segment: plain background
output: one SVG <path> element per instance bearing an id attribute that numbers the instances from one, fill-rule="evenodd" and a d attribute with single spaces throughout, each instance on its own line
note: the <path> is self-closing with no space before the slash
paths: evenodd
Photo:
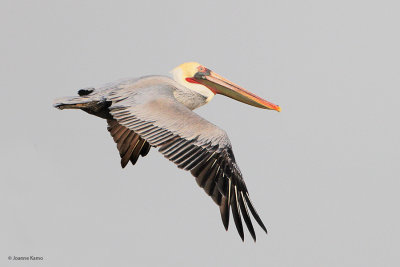
<path id="1" fill-rule="evenodd" d="M 1 97 L 0 266 L 313 266 L 400 266 L 400 242 L 399 103 L 400 69 L 399 6 L 396 1 L 50 1 L 2 1 L 0 8 L 0 78 Z M 196 112 L 227 131 L 253 200 L 269 231 L 267 236 L 257 227 L 258 240 L 255 244 L 247 233 L 243 244 L 232 223 L 228 233 L 223 228 L 217 206 L 196 184 L 193 177 L 166 160 L 154 149 L 136 165 L 121 169 L 117 150 L 103 120 L 79 111 L 58 111 L 51 104 L 56 97 L 74 95 L 81 88 L 111 82 L 120 78 L 154 74 L 167 74 L 174 67 L 186 61 L 197 61 L 260 96 L 283 107 L 281 113 L 259 109 L 219 96 Z M 44 256 L 41 262 L 9 262 L 7 256 Z"/>

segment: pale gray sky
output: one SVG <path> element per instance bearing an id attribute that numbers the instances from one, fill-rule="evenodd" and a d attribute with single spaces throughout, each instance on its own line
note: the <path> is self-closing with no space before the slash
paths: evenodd
<path id="1" fill-rule="evenodd" d="M 5 1 L 0 3 L 0 86 L 2 94 L 2 107 L 0 203 L 0 266 L 317 266 L 399 266 L 400 236 L 399 196 L 400 184 L 399 100 L 400 76 L 399 3 L 394 1 L 61 1 Z M 190 174 L 178 169 L 153 150 L 135 166 L 120 169 L 118 152 L 103 120 L 78 111 L 58 111 L 52 107 L 53 98 L 76 94 L 77 89 L 109 82 L 122 78 L 153 74 L 166 74 L 179 63 L 197 61 L 258 95 L 282 107 L 281 113 L 257 109 L 218 95 L 197 113 L 226 130 L 253 200 L 269 231 L 267 236 L 257 227 L 258 241 L 254 243 L 247 231 L 242 243 L 231 220 L 230 230 L 225 233 L 217 207 L 196 183 Z M 32 256 L 44 257 L 40 263 L 8 261 L 8 256 Z"/>

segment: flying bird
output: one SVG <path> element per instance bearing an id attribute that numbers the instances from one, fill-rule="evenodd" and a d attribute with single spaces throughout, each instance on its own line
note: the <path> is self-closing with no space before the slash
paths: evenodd
<path id="1" fill-rule="evenodd" d="M 200 64 L 195 62 L 188 62 L 180 65 L 172 70 L 172 78 L 165 76 L 146 76 L 139 78 L 120 81 L 98 88 L 86 88 L 78 91 L 79 96 L 60 98 L 55 101 L 54 106 L 59 109 L 80 109 L 88 113 L 107 120 L 108 130 L 116 143 L 121 157 L 121 165 L 123 169 L 130 161 L 134 166 L 139 158 L 147 155 L 151 147 L 158 148 L 158 151 L 180 168 L 191 172 L 199 186 L 210 196 L 219 207 L 224 227 L 228 231 L 230 210 L 238 232 L 242 240 L 244 240 L 242 217 L 252 237 L 256 242 L 256 236 L 250 213 L 267 234 L 267 230 L 250 199 L 247 188 L 233 154 L 231 143 L 225 131 L 191 111 L 207 103 L 217 94 L 221 94 L 236 100 L 259 108 L 280 111 L 280 107 L 265 100 L 224 78 Z"/>

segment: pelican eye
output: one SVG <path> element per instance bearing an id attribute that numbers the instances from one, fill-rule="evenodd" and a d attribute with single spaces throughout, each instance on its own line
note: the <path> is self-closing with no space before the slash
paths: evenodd
<path id="1" fill-rule="evenodd" d="M 203 66 L 198 66 L 197 68 L 198 72 L 205 72 L 206 70 L 207 69 Z"/>

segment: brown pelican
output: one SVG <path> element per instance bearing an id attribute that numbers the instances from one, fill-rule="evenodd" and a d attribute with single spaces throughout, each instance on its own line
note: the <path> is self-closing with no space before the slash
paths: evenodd
<path id="1" fill-rule="evenodd" d="M 241 216 L 255 242 L 256 236 L 250 217 L 250 212 L 265 232 L 268 232 L 250 200 L 248 191 L 232 152 L 232 147 L 226 132 L 191 111 L 207 103 L 218 93 L 250 105 L 261 108 L 280 111 L 280 107 L 261 98 L 220 76 L 209 69 L 195 62 L 188 62 L 176 67 L 172 72 L 173 79 L 166 76 L 147 76 L 136 79 L 120 81 L 100 88 L 86 88 L 78 91 L 79 96 L 59 99 L 55 101 L 54 106 L 59 109 L 79 109 L 96 116 L 106 119 L 108 123 L 108 130 L 116 143 L 121 157 L 121 164 L 124 169 L 129 160 L 133 165 L 137 162 L 139 155 L 146 156 L 151 147 L 157 147 L 162 154 L 180 168 L 190 171 L 198 184 L 215 202 L 219 206 L 223 224 L 227 231 L 229 223 L 230 209 L 240 237 L 244 241 L 244 235 Z"/>

